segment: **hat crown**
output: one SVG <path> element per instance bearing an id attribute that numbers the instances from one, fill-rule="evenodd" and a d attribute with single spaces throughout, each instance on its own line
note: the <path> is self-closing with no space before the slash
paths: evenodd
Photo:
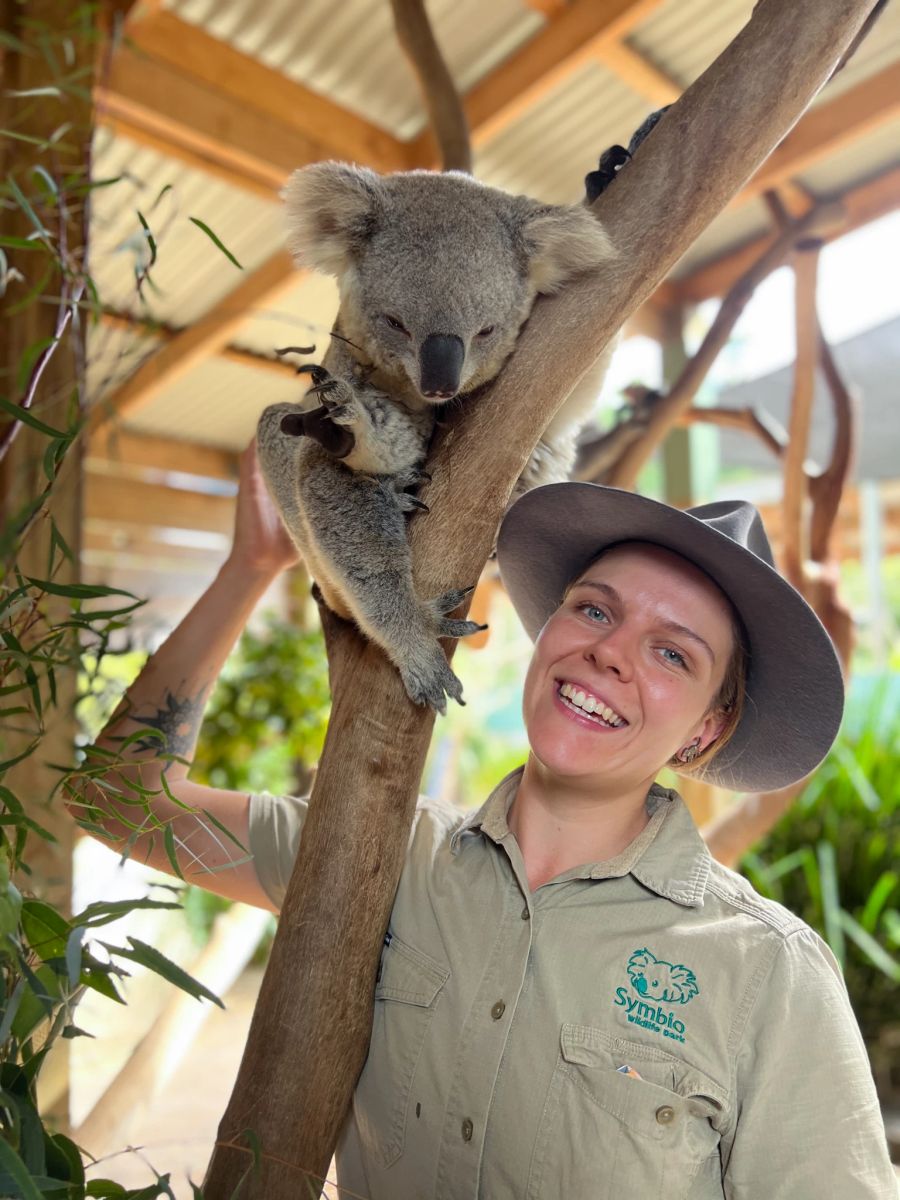
<path id="1" fill-rule="evenodd" d="M 755 507 L 747 502 L 726 500 L 707 504 L 688 509 L 687 513 L 755 555 L 774 569 L 774 557 L 760 515 Z"/>

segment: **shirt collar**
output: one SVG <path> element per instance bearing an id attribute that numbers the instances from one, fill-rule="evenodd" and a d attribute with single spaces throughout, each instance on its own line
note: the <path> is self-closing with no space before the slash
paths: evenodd
<path id="1" fill-rule="evenodd" d="M 701 907 L 711 866 L 711 856 L 685 804 L 677 792 L 654 783 L 647 794 L 646 807 L 650 820 L 643 830 L 620 854 L 609 860 L 583 864 L 572 874 L 571 878 L 598 879 L 620 877 L 630 873 L 641 883 L 657 894 L 685 906 Z M 514 836 L 508 826 L 507 815 L 517 790 L 524 768 L 520 767 L 503 779 L 480 808 L 466 817 L 455 830 L 450 841 L 451 854 L 457 855 L 465 833 L 476 835 L 478 831 L 498 844 Z"/>

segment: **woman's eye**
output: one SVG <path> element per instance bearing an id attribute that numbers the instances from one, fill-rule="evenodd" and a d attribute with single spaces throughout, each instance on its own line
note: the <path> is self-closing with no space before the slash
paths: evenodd
<path id="1" fill-rule="evenodd" d="M 495 327 L 494 325 L 490 325 L 480 330 L 478 336 L 484 338 L 489 337 L 494 331 Z"/>
<path id="2" fill-rule="evenodd" d="M 589 603 L 579 604 L 579 609 L 592 620 L 601 621 L 607 621 L 606 613 L 601 609 Z"/>
<path id="3" fill-rule="evenodd" d="M 385 319 L 390 327 L 408 336 L 409 336 L 408 330 L 405 327 L 397 318 L 389 314 L 385 314 Z"/>
<path id="4" fill-rule="evenodd" d="M 662 654 L 666 661 L 680 667 L 687 667 L 686 660 L 680 652 L 669 647 L 662 647 Z"/>

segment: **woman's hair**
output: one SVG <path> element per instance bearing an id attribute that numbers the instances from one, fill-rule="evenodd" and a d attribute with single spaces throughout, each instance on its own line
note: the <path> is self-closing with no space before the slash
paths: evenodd
<path id="1" fill-rule="evenodd" d="M 701 779 L 705 769 L 721 751 L 734 735 L 743 714 L 750 654 L 749 643 L 743 622 L 729 597 L 714 580 L 710 580 L 725 600 L 730 618 L 732 634 L 732 651 L 720 686 L 712 699 L 707 712 L 720 712 L 726 717 L 725 724 L 720 734 L 689 764 L 672 758 L 668 765 L 682 774 Z M 584 565 L 566 586 L 563 599 L 589 568 L 613 550 L 630 545 L 657 545 L 639 540 L 627 540 L 613 543 L 606 547 Z"/>

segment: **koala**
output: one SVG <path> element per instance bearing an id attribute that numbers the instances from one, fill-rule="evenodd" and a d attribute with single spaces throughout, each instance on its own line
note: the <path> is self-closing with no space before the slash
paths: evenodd
<path id="1" fill-rule="evenodd" d="M 684 1004 L 700 992 L 694 973 L 683 965 L 674 965 L 658 959 L 645 948 L 632 954 L 627 967 L 627 971 L 636 990 L 645 998 Z"/>
<path id="2" fill-rule="evenodd" d="M 425 600 L 414 591 L 404 514 L 425 506 L 408 491 L 419 483 L 436 417 L 447 402 L 475 392 L 495 378 L 512 351 L 537 295 L 556 291 L 577 274 L 600 266 L 614 253 L 604 230 L 584 207 L 547 205 L 484 185 L 464 173 L 413 171 L 381 176 L 370 169 L 326 161 L 295 171 L 285 188 L 290 248 L 298 263 L 337 277 L 341 302 L 332 341 L 310 389 L 321 405 L 310 412 L 306 403 L 270 405 L 261 416 L 257 433 L 259 456 L 268 487 L 329 608 L 355 622 L 396 664 L 411 700 L 445 712 L 447 695 L 462 703 L 461 687 L 437 639 L 466 636 L 482 627 L 448 616 L 472 588 L 459 588 Z M 566 478 L 574 461 L 576 435 L 597 396 L 596 372 L 590 373 L 551 422 L 524 471 L 515 491 Z"/>

